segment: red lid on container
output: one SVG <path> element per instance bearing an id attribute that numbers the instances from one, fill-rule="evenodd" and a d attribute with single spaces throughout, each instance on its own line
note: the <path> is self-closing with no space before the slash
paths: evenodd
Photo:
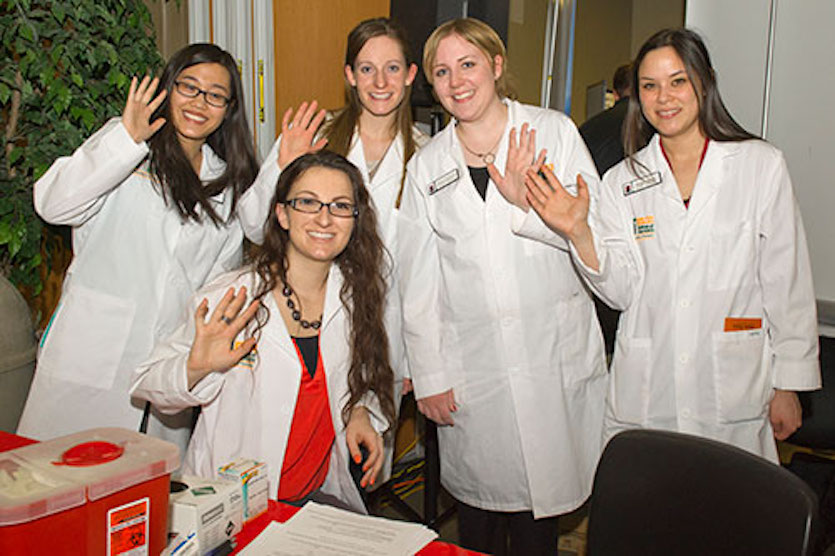
<path id="1" fill-rule="evenodd" d="M 76 445 L 64 452 L 61 457 L 61 460 L 52 462 L 55 465 L 65 465 L 77 467 L 83 467 L 97 465 L 108 462 L 121 457 L 124 452 L 124 447 L 110 442 L 102 441 L 92 441 Z"/>

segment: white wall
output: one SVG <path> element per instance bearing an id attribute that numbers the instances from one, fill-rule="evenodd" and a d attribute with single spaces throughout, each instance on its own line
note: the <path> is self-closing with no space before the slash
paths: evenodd
<path id="1" fill-rule="evenodd" d="M 746 128 L 765 137 L 784 152 L 803 217 L 812 263 L 816 294 L 824 334 L 833 335 L 835 320 L 835 214 L 835 142 L 833 135 L 835 128 L 835 73 L 831 68 L 835 55 L 835 3 L 831 0 L 687 0 L 686 25 L 697 29 L 706 40 L 719 78 L 720 90 L 731 113 Z M 774 34 L 769 45 L 769 30 L 772 14 Z M 769 66 L 769 46 L 772 52 Z"/>

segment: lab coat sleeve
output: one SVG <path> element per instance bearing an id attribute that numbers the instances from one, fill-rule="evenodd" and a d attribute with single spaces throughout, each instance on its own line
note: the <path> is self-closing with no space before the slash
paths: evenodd
<path id="1" fill-rule="evenodd" d="M 277 182 L 281 172 L 278 166 L 278 152 L 281 140 L 280 135 L 261 165 L 259 172 L 254 182 L 241 197 L 237 206 L 237 211 L 245 236 L 251 241 L 259 245 L 263 243 L 264 237 L 264 226 L 269 215 L 271 201 L 274 195 Z"/>
<path id="2" fill-rule="evenodd" d="M 799 208 L 793 194 L 792 186 L 784 158 L 777 154 L 773 168 L 764 168 L 762 177 L 773 176 L 761 217 L 759 277 L 763 290 L 764 314 L 767 327 L 773 367 L 773 388 L 788 390 L 811 390 L 820 388 L 821 384 L 818 355 L 818 341 L 816 309 L 810 262 Z"/>
<path id="3" fill-rule="evenodd" d="M 58 158 L 35 184 L 33 190 L 34 208 L 44 220 L 53 224 L 76 226 L 82 224 L 98 212 L 103 204 L 108 193 L 122 183 L 148 154 L 148 145 L 144 142 L 136 143 L 129 134 L 119 118 L 113 118 L 89 138 L 70 156 Z"/>
<path id="4" fill-rule="evenodd" d="M 218 276 L 226 272 L 234 270 L 241 267 L 243 255 L 243 233 L 241 229 L 241 224 L 238 219 L 233 218 L 231 222 L 227 224 L 230 228 L 218 257 L 214 263 L 204 283 L 210 283 Z"/>
<path id="5" fill-rule="evenodd" d="M 189 305 L 190 311 L 185 320 L 168 338 L 156 346 L 149 357 L 134 373 L 130 392 L 131 396 L 151 402 L 158 409 L 164 413 L 174 414 L 186 408 L 208 404 L 219 394 L 223 384 L 223 377 L 221 373 L 210 373 L 189 391 L 187 382 L 186 365 L 195 332 L 194 315 L 197 306 L 204 296 L 197 295 Z"/>
<path id="6" fill-rule="evenodd" d="M 377 395 L 373 392 L 369 390 L 363 397 L 357 405 L 362 406 L 367 409 L 372 427 L 381 435 L 389 428 L 389 425 L 385 418 L 381 409 Z"/>
<path id="7" fill-rule="evenodd" d="M 399 286 L 403 312 L 403 333 L 416 399 L 448 391 L 453 386 L 452 378 L 446 370 L 442 356 L 442 339 L 440 307 L 441 270 L 436 236 L 427 217 L 427 199 L 418 186 L 416 158 L 412 158 L 407 170 L 407 180 L 400 209 L 397 214 L 397 246 L 395 252 L 396 265 L 399 270 Z"/>
<path id="8" fill-rule="evenodd" d="M 631 234 L 631 219 L 622 198 L 618 195 L 620 191 L 614 173 L 610 171 L 604 177 L 599 189 L 599 202 L 590 207 L 589 220 L 599 264 L 599 270 L 595 271 L 583 263 L 575 247 L 571 245 L 572 256 L 581 275 L 592 290 L 606 303 L 612 308 L 622 311 L 627 309 L 636 295 L 644 275 L 644 269 L 640 253 Z"/>

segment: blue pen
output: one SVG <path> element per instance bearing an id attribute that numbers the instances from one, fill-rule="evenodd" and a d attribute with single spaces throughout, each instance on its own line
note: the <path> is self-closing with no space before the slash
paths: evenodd
<path id="1" fill-rule="evenodd" d="M 190 534 L 182 541 L 172 550 L 171 555 L 172 556 L 191 540 L 194 536 L 197 533 L 193 532 Z"/>

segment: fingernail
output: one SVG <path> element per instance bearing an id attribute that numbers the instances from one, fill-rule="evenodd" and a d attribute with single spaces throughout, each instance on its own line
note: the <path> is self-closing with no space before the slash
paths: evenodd
<path id="1" fill-rule="evenodd" d="M 370 484 L 373 486 L 375 482 L 375 480 L 373 477 L 370 481 Z"/>
<path id="2" fill-rule="evenodd" d="M 355 463 L 359 463 L 361 460 L 361 456 L 359 455 L 355 455 L 354 458 Z"/>

